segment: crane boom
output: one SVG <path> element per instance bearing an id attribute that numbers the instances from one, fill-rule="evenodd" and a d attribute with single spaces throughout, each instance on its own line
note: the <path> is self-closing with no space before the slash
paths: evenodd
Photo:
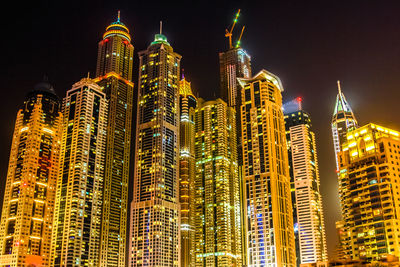
<path id="1" fill-rule="evenodd" d="M 246 26 L 243 26 L 241 32 L 241 33 L 238 40 L 237 39 L 236 47 L 240 47 L 240 44 L 241 40 L 245 27 Z"/>
<path id="2" fill-rule="evenodd" d="M 233 48 L 232 43 L 232 33 L 234 28 L 236 24 L 241 10 L 239 9 L 237 13 L 236 14 L 234 21 L 230 29 L 231 30 L 226 29 L 225 37 L 228 37 L 229 43 L 229 47 L 230 49 Z"/>

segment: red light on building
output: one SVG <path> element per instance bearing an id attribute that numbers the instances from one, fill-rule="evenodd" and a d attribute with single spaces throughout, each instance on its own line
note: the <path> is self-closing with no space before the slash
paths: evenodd
<path id="1" fill-rule="evenodd" d="M 302 102 L 302 98 L 300 97 L 298 97 L 296 98 L 297 102 Z"/>

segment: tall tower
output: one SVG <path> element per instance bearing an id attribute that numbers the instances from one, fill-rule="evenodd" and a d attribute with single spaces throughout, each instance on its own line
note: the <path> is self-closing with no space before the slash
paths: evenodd
<path id="1" fill-rule="evenodd" d="M 160 33 L 155 35 L 155 39 L 146 50 L 139 53 L 139 70 L 138 115 L 136 131 L 136 152 L 133 197 L 131 206 L 129 266 L 180 266 L 180 227 L 179 178 L 178 174 L 179 158 L 179 78 L 181 56 L 173 51 L 165 36 Z"/>
<path id="2" fill-rule="evenodd" d="M 128 189 L 131 144 L 133 91 L 134 85 L 132 81 L 133 55 L 134 48 L 131 43 L 131 37 L 128 29 L 120 20 L 119 11 L 118 14 L 118 19 L 107 27 L 102 40 L 98 45 L 98 52 L 96 78 L 95 80 L 105 93 L 109 101 L 108 114 L 106 160 L 105 166 L 104 187 L 104 194 L 101 239 L 101 266 L 118 267 L 125 266 L 126 256 L 125 248 L 126 250 Z"/>
<path id="3" fill-rule="evenodd" d="M 22 266 L 50 266 L 51 259 L 50 255 L 56 185 L 58 174 L 58 163 L 60 146 L 62 115 L 59 111 L 60 104 L 52 86 L 45 81 L 36 85 L 33 91 L 28 94 L 23 107 L 18 111 L 14 130 L 5 189 L 0 228 L 0 265 L 13 267 Z"/>
<path id="4" fill-rule="evenodd" d="M 285 132 L 284 117 L 282 110 L 282 95 L 283 87 L 278 77 L 263 69 L 256 75 L 250 79 L 239 78 L 238 80 L 242 88 L 241 122 L 243 151 L 243 168 L 245 184 L 245 196 L 246 204 L 245 213 L 247 231 L 248 266 L 296 266 L 296 261 L 290 185 L 290 180 Z"/>
<path id="5" fill-rule="evenodd" d="M 194 266 L 242 266 L 240 208 L 240 202 L 236 142 L 236 122 L 235 109 L 229 106 L 221 99 L 205 102 L 200 98 L 199 106 L 196 110 L 195 123 L 196 132 L 195 137 L 196 169 L 195 188 L 195 226 L 196 244 L 195 255 L 196 261 Z"/>
<path id="6" fill-rule="evenodd" d="M 332 127 L 333 140 L 335 153 L 336 165 L 338 171 L 339 169 L 338 158 L 338 154 L 341 150 L 343 143 L 346 142 L 346 135 L 348 131 L 358 127 L 357 121 L 350 106 L 341 90 L 340 81 L 337 81 L 338 87 L 338 94 L 336 100 L 332 121 L 331 127 Z"/>
<path id="7" fill-rule="evenodd" d="M 301 108 L 301 97 L 296 99 L 284 105 L 286 136 L 288 145 L 289 163 L 291 182 L 293 209 L 294 226 L 297 260 L 297 267 L 301 264 L 311 264 L 327 260 L 327 252 L 325 230 L 322 201 L 320 190 L 320 182 L 315 134 L 312 128 L 310 115 Z M 297 103 L 297 108 L 291 108 L 289 103 Z"/>
<path id="8" fill-rule="evenodd" d="M 192 92 L 191 85 L 183 76 L 179 83 L 180 105 L 180 137 L 179 135 L 180 145 L 179 172 L 179 180 L 180 184 L 179 193 L 181 217 L 181 266 L 184 267 L 191 266 L 195 262 L 194 245 L 194 236 L 195 232 L 194 223 L 194 198 L 195 160 L 195 149 L 194 145 L 195 141 L 195 109 L 197 105 L 197 99 Z"/>
<path id="9" fill-rule="evenodd" d="M 251 56 L 240 46 L 240 42 L 244 29 L 244 25 L 239 38 L 234 47 L 232 44 L 232 34 L 239 17 L 240 9 L 239 9 L 233 22 L 230 29 L 226 29 L 225 37 L 228 37 L 229 43 L 228 50 L 224 52 L 219 52 L 220 74 L 220 97 L 227 103 L 229 107 L 234 107 L 236 111 L 237 146 L 238 166 L 239 174 L 238 178 L 239 180 L 241 211 L 242 218 L 241 216 L 242 225 L 246 219 L 244 216 L 245 212 L 244 197 L 243 189 L 244 191 L 242 150 L 241 125 L 240 117 L 241 111 L 240 112 L 241 100 L 241 88 L 236 78 L 250 78 L 252 74 L 251 69 Z M 246 245 L 247 243 L 245 239 L 246 231 L 245 227 L 242 227 L 241 242 L 243 247 L 242 251 L 243 255 L 242 256 L 244 266 L 247 252 Z"/>
<path id="10" fill-rule="evenodd" d="M 398 231 L 400 222 L 400 167 L 400 132 L 370 123 L 347 133 L 347 139 L 342 146 L 342 150 L 339 154 L 339 180 L 342 191 L 340 197 L 345 233 L 348 238 L 347 252 L 351 259 L 369 262 L 386 259 L 390 254 L 400 258 L 400 236 Z"/>
<path id="11" fill-rule="evenodd" d="M 52 257 L 54 261 L 54 266 L 99 266 L 101 237 L 101 224 L 103 193 L 103 184 L 106 141 L 107 115 L 107 102 L 106 97 L 99 86 L 92 79 L 84 78 L 79 82 L 75 83 L 68 92 L 63 102 L 63 112 L 64 118 L 63 135 L 60 162 L 60 172 L 57 184 L 57 192 L 54 222 Z"/>

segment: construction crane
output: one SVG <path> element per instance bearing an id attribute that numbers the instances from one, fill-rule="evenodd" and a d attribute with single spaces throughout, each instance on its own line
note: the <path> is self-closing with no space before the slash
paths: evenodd
<path id="1" fill-rule="evenodd" d="M 243 26 L 241 32 L 241 33 L 238 40 L 237 40 L 236 44 L 236 48 L 240 47 L 240 44 L 241 40 L 245 27 L 246 26 Z"/>
<path id="2" fill-rule="evenodd" d="M 225 37 L 229 38 L 229 49 L 232 49 L 233 48 L 232 43 L 232 33 L 234 28 L 236 24 L 241 10 L 239 9 L 237 13 L 236 14 L 234 21 L 230 29 L 231 30 L 226 29 L 225 36 Z"/>

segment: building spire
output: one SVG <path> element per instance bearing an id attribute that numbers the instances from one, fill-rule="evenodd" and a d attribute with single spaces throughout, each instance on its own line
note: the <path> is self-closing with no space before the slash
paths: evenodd
<path id="1" fill-rule="evenodd" d="M 162 33 L 162 21 L 160 21 L 160 36 Z"/>
<path id="2" fill-rule="evenodd" d="M 339 79 L 337 82 L 339 94 L 341 95 L 342 94 L 341 90 L 340 81 Z"/>
<path id="3" fill-rule="evenodd" d="M 185 79 L 184 74 L 184 68 L 182 68 L 182 69 L 181 73 L 182 71 L 181 78 L 183 81 Z"/>
<path id="4" fill-rule="evenodd" d="M 118 13 L 117 22 L 120 22 L 120 10 L 118 10 Z"/>

